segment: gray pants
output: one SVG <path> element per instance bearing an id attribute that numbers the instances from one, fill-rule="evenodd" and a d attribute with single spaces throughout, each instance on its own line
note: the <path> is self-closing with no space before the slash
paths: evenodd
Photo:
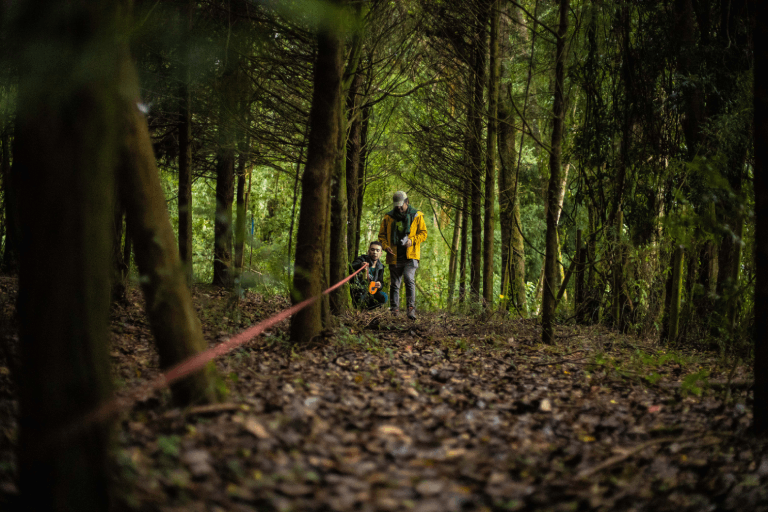
<path id="1" fill-rule="evenodd" d="M 390 309 L 395 310 L 399 308 L 400 300 L 400 289 L 401 283 L 404 277 L 405 283 L 407 308 L 415 308 L 415 294 L 416 290 L 415 279 L 415 275 L 419 264 L 418 260 L 407 260 L 404 266 L 393 265 L 389 265 L 390 277 Z"/>

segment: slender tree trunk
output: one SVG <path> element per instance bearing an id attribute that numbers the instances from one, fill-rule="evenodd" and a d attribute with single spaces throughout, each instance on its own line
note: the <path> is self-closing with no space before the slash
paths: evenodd
<path id="1" fill-rule="evenodd" d="M 519 190 L 518 174 L 519 168 L 515 163 L 515 140 L 514 119 L 510 111 L 502 101 L 499 113 L 499 157 L 500 163 L 499 190 L 500 217 L 502 244 L 502 266 L 501 293 L 510 306 L 514 306 L 524 318 L 528 316 L 525 281 L 524 241 L 520 233 Z"/>
<path id="2" fill-rule="evenodd" d="M 123 261 L 122 242 L 124 234 L 123 226 L 124 210 L 119 201 L 115 201 L 113 208 L 113 220 L 111 225 L 112 233 L 112 266 L 111 289 L 111 298 L 113 302 L 125 302 L 126 298 L 126 279 L 125 264 Z M 114 197 L 118 197 L 117 189 Z"/>
<path id="3" fill-rule="evenodd" d="M 574 308 L 576 315 L 576 320 L 579 324 L 583 323 L 582 313 L 584 308 L 584 285 L 585 253 L 582 236 L 583 234 L 582 228 L 577 230 L 576 249 L 575 283 L 574 298 Z"/>
<path id="4" fill-rule="evenodd" d="M 346 100 L 346 104 L 349 127 L 349 133 L 347 143 L 346 166 L 346 190 L 348 209 L 347 238 L 348 242 L 347 253 L 348 261 L 352 261 L 356 258 L 359 247 L 358 231 L 359 219 L 361 213 L 358 207 L 358 196 L 361 192 L 360 187 L 360 167 L 362 124 L 360 107 L 359 92 L 362 81 L 362 73 L 357 71 L 349 89 Z"/>
<path id="5" fill-rule="evenodd" d="M 459 247 L 461 231 L 461 225 L 463 216 L 461 208 L 457 206 L 453 227 L 453 232 L 451 248 L 451 253 L 449 263 L 448 292 L 448 297 L 447 302 L 449 310 L 453 308 L 455 286 L 456 286 L 457 275 L 459 255 Z"/>
<path id="6" fill-rule="evenodd" d="M 482 219 L 482 146 L 481 142 L 483 99 L 485 83 L 485 48 L 487 36 L 486 25 L 488 17 L 488 7 L 487 0 L 477 0 L 478 18 L 476 22 L 474 46 L 474 76 L 471 114 L 470 119 L 471 124 L 469 149 L 471 173 L 472 233 L 470 267 L 470 292 L 473 300 L 480 300 L 480 294 L 482 263 L 482 232 L 483 228 Z"/>
<path id="7" fill-rule="evenodd" d="M 237 140 L 235 115 L 236 109 L 238 70 L 239 65 L 232 54 L 228 55 L 224 73 L 219 84 L 220 103 L 219 135 L 219 145 L 216 157 L 216 205 L 214 225 L 214 240 L 213 285 L 228 288 L 233 285 L 233 268 L 232 255 L 233 237 L 232 222 L 233 218 L 232 209 L 234 199 L 236 148 Z"/>
<path id="8" fill-rule="evenodd" d="M 299 217 L 293 286 L 293 303 L 321 294 L 325 275 L 327 214 L 329 207 L 330 177 L 338 149 L 341 96 L 342 64 L 342 43 L 339 36 L 340 27 L 327 27 L 318 34 L 318 48 L 314 71 L 314 82 L 307 162 L 302 181 L 302 199 Z M 322 326 L 322 303 L 317 301 L 294 315 L 291 320 L 291 340 L 295 342 L 307 342 L 320 333 Z"/>
<path id="9" fill-rule="evenodd" d="M 123 272 L 121 279 L 127 283 L 130 271 L 132 256 L 132 248 L 128 218 L 126 215 L 124 223 L 124 236 L 122 260 L 124 265 L 122 266 Z"/>
<path id="10" fill-rule="evenodd" d="M 348 204 L 346 194 L 347 189 L 346 166 L 346 117 L 342 109 L 343 104 L 339 101 L 339 110 L 336 114 L 339 118 L 339 125 L 336 155 L 331 183 L 330 239 L 329 258 L 329 286 L 343 279 L 348 273 L 348 255 L 349 245 L 347 236 L 348 220 Z M 338 315 L 351 308 L 351 300 L 349 291 L 347 286 L 343 286 L 330 294 L 330 302 L 331 314 Z"/>
<path id="11" fill-rule="evenodd" d="M 192 118 L 191 107 L 192 99 L 190 86 L 189 39 L 189 33 L 191 29 L 195 2 L 189 1 L 185 9 L 186 20 L 181 21 L 182 31 L 179 60 L 179 88 L 178 109 L 179 113 L 178 126 L 179 153 L 178 168 L 179 175 L 178 194 L 178 243 L 180 256 L 185 272 L 188 284 L 192 284 L 193 276 L 193 256 L 192 207 Z"/>
<path id="12" fill-rule="evenodd" d="M 498 119 L 498 105 L 500 81 L 499 34 L 500 4 L 499 0 L 490 0 L 490 41 L 488 103 L 488 121 L 485 164 L 486 169 L 485 182 L 483 269 L 483 299 L 489 305 L 493 304 L 494 294 L 493 284 L 494 236 L 495 196 Z"/>
<path id="13" fill-rule="evenodd" d="M 18 268 L 18 241 L 20 234 L 20 221 L 18 213 L 17 198 L 17 194 L 14 179 L 13 167 L 11 163 L 10 156 L 16 152 L 17 141 L 18 137 L 18 122 L 14 127 L 14 137 L 9 149 L 4 148 L 3 153 L 2 168 L 3 178 L 4 202 L 6 233 L 5 246 L 3 251 L 2 266 L 2 270 L 8 274 L 13 274 L 17 272 Z M 15 166 L 15 157 L 13 160 Z"/>
<path id="14" fill-rule="evenodd" d="M 754 369 L 755 382 L 754 387 L 754 432 L 763 437 L 768 433 L 768 342 L 768 265 L 768 81 L 764 73 L 756 73 L 754 80 L 754 142 L 755 163 L 754 176 L 756 233 L 755 238 L 755 256 L 756 278 L 755 292 Z M 768 4 L 758 1 L 755 5 L 756 10 L 754 36 L 754 70 L 765 69 L 768 64 Z"/>
<path id="15" fill-rule="evenodd" d="M 288 236 L 288 249 L 287 253 L 289 260 L 293 256 L 292 252 L 293 236 L 295 220 L 295 214 L 299 193 L 299 186 L 301 175 L 300 169 L 303 158 L 306 140 L 308 136 L 309 124 L 308 124 L 303 138 L 298 160 L 296 163 L 296 175 L 294 180 L 291 219 Z"/>
<path id="16" fill-rule="evenodd" d="M 681 304 L 683 285 L 683 273 L 684 251 L 682 246 L 678 245 L 673 254 L 672 280 L 671 281 L 669 315 L 667 320 L 668 324 L 666 328 L 667 336 L 667 342 L 674 343 L 677 339 L 679 332 Z"/>
<path id="17" fill-rule="evenodd" d="M 111 230 L 114 182 L 113 168 L 117 159 L 119 124 L 115 122 L 118 88 L 117 50 L 114 36 L 118 29 L 116 9 L 111 1 L 52 1 L 19 3 L 13 37 L 18 42 L 17 65 L 20 72 L 17 123 L 12 174 L 21 230 L 18 304 L 21 364 L 17 387 L 19 397 L 18 480 L 21 497 L 20 510 L 71 511 L 108 511 L 110 472 L 107 458 L 110 426 L 108 422 L 86 425 L 73 432 L 70 426 L 111 396 L 108 319 L 110 299 Z"/>
<path id="18" fill-rule="evenodd" d="M 353 84 L 358 75 L 357 71 L 362 52 L 362 18 L 359 17 L 361 24 L 354 36 L 340 86 L 340 93 L 342 100 L 338 105 L 339 128 L 338 135 L 338 148 L 335 159 L 334 176 L 331 182 L 331 209 L 330 220 L 331 224 L 330 243 L 330 280 L 329 285 L 339 282 L 348 275 L 349 265 L 348 253 L 351 245 L 348 236 L 348 230 L 351 225 L 349 215 L 349 205 L 347 195 L 348 184 L 347 173 L 347 124 L 348 120 L 343 99 L 348 97 L 351 92 Z M 329 298 L 332 313 L 337 315 L 351 308 L 351 299 L 348 286 L 344 286 L 332 292 Z M 356 6 L 358 17 L 364 4 L 357 2 Z M 354 172 L 355 184 L 357 177 L 357 168 Z"/>
<path id="19" fill-rule="evenodd" d="M 621 244 L 621 233 L 623 226 L 623 212 L 619 210 L 616 216 L 616 228 L 614 241 L 612 279 L 612 313 L 614 325 L 616 328 L 621 330 L 622 320 L 622 294 L 624 275 L 623 256 L 623 252 Z"/>
<path id="20" fill-rule="evenodd" d="M 361 142 L 360 156 L 359 161 L 357 174 L 358 178 L 357 213 L 354 246 L 359 248 L 361 244 L 361 223 L 363 207 L 363 202 L 366 188 L 365 179 L 367 166 L 368 144 L 368 134 L 369 120 L 372 107 L 366 107 L 361 110 L 362 117 Z"/>
<path id="21" fill-rule="evenodd" d="M 459 302 L 464 303 L 467 297 L 466 288 L 466 271 L 468 244 L 468 239 L 469 235 L 468 230 L 469 215 L 467 214 L 469 209 L 469 199 L 467 195 L 463 195 L 462 207 L 463 213 L 461 227 L 461 244 L 459 262 Z"/>
<path id="22" fill-rule="evenodd" d="M 244 147 L 238 154 L 237 184 L 236 195 L 235 244 L 234 248 L 235 252 L 234 265 L 235 271 L 238 276 L 242 273 L 244 257 L 244 249 L 246 234 L 246 212 L 247 208 L 246 197 L 246 188 L 245 183 L 248 172 L 246 162 L 246 153 Z"/>
<path id="23" fill-rule="evenodd" d="M 556 206 L 559 198 L 562 179 L 561 160 L 564 118 L 565 36 L 567 32 L 568 20 L 569 0 L 560 0 L 560 21 L 556 49 L 556 62 L 555 89 L 553 109 L 553 126 L 551 142 L 550 169 L 550 177 L 547 197 L 549 206 L 546 213 L 547 225 L 546 238 L 545 269 L 543 284 L 542 311 L 542 342 L 549 344 L 554 343 L 554 317 L 556 301 L 557 265 L 558 244 L 557 221 L 559 210 Z"/>
<path id="24" fill-rule="evenodd" d="M 11 230 L 8 227 L 8 221 L 7 206 L 9 203 L 9 195 L 14 193 L 11 189 L 10 185 L 11 163 L 11 156 L 10 125 L 6 110 L 3 114 L 2 133 L 0 133 L 0 143 L 2 147 L 2 160 L 0 160 L 0 179 L 2 183 L 3 198 L 2 211 L 0 215 L 2 218 L 2 227 L 0 230 L 0 238 L 6 237 L 5 243 L 7 244 L 9 239 L 8 234 Z"/>

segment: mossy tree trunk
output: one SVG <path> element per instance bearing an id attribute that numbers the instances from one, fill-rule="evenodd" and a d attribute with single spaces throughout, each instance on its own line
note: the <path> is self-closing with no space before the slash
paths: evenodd
<path id="1" fill-rule="evenodd" d="M 322 291 L 322 285 L 326 278 L 326 248 L 329 207 L 330 177 L 337 157 L 340 125 L 342 66 L 342 43 L 340 37 L 340 27 L 324 27 L 318 34 L 318 47 L 314 69 L 313 90 L 307 160 L 302 180 L 302 198 L 298 224 L 292 298 L 295 303 L 307 298 L 319 295 Z M 322 331 L 322 301 L 317 301 L 295 314 L 291 320 L 291 341 L 298 343 L 306 343 Z"/>
<path id="2" fill-rule="evenodd" d="M 354 121 L 355 111 L 345 112 L 345 102 L 340 101 L 338 105 L 339 126 L 338 135 L 338 147 L 331 186 L 331 212 L 330 265 L 330 285 L 340 281 L 348 275 L 349 267 L 348 255 L 352 239 L 348 237 L 348 230 L 351 225 L 349 214 L 347 166 L 347 126 Z M 353 38 L 340 87 L 341 98 L 349 98 L 354 84 L 362 52 L 363 28 L 359 28 Z M 344 286 L 330 293 L 330 304 L 332 313 L 337 315 L 351 308 L 351 299 L 348 286 Z M 357 183 L 357 169 L 353 169 L 351 181 Z M 358 3 L 357 17 L 362 21 L 360 17 L 362 4 Z M 356 196 L 353 200 L 357 207 Z"/>
<path id="3" fill-rule="evenodd" d="M 498 110 L 500 79 L 499 36 L 500 0 L 490 0 L 489 7 L 490 30 L 489 49 L 488 113 L 487 134 L 485 160 L 485 179 L 483 253 L 483 294 L 484 302 L 489 305 L 494 302 L 494 291 L 493 280 L 495 228 L 496 172 L 498 121 Z"/>
<path id="4" fill-rule="evenodd" d="M 355 74 L 346 97 L 346 104 L 348 120 L 348 137 L 346 149 L 346 192 L 348 207 L 347 238 L 348 242 L 347 253 L 348 262 L 355 259 L 359 248 L 359 225 L 361 212 L 359 208 L 358 197 L 362 191 L 360 187 L 360 178 L 362 170 L 360 166 L 361 156 L 362 129 L 363 125 L 360 104 L 360 92 L 363 75 L 359 69 Z"/>
<path id="5" fill-rule="evenodd" d="M 119 177 L 120 200 L 125 205 L 131 238 L 134 244 L 134 253 L 146 302 L 147 314 L 159 355 L 161 369 L 167 369 L 207 348 L 187 284 L 186 276 L 179 255 L 152 147 L 146 119 L 138 109 L 139 96 L 138 77 L 126 51 L 121 62 L 121 96 L 120 113 L 124 138 L 120 156 Z M 172 386 L 174 398 L 181 405 L 215 400 L 213 364 Z"/>
<path id="6" fill-rule="evenodd" d="M 561 159 L 565 109 L 564 100 L 565 54 L 565 37 L 567 32 L 568 20 L 569 0 L 560 0 L 559 13 L 559 25 L 557 37 L 556 54 L 555 88 L 553 110 L 553 126 L 551 139 L 550 170 L 550 176 L 547 194 L 547 201 L 549 206 L 546 213 L 546 245 L 542 300 L 542 342 L 549 344 L 554 343 L 554 317 L 556 302 L 559 246 L 557 228 L 559 212 L 558 206 L 562 179 Z"/>
<path id="7" fill-rule="evenodd" d="M 514 119 L 508 107 L 502 101 L 499 113 L 499 154 L 500 160 L 499 187 L 499 196 L 502 251 L 501 270 L 501 292 L 510 307 L 515 307 L 524 319 L 528 316 L 525 281 L 524 241 L 520 232 L 519 191 L 519 181 L 518 176 L 519 168 L 516 164 L 516 160 Z"/>
<path id="8" fill-rule="evenodd" d="M 107 453 L 110 425 L 104 422 L 69 428 L 107 399 L 111 392 L 108 319 L 110 299 L 111 227 L 113 216 L 114 166 L 117 160 L 119 131 L 117 99 L 119 80 L 116 38 L 118 14 L 114 3 L 95 0 L 64 1 L 18 2 L 12 20 L 13 36 L 18 43 L 17 64 L 20 70 L 17 126 L 13 174 L 21 230 L 18 309 L 19 315 L 21 368 L 18 378 L 19 407 L 18 470 L 21 510 L 97 512 L 109 509 L 109 475 Z"/>
<path id="9" fill-rule="evenodd" d="M 228 50 L 224 72 L 218 84 L 218 90 L 220 101 L 218 144 L 216 159 L 216 207 L 214 225 L 214 240 L 213 285 L 231 289 L 233 284 L 234 272 L 232 257 L 233 237 L 232 223 L 233 219 L 232 210 L 234 199 L 236 149 L 237 139 L 236 120 L 239 64 L 232 50 Z"/>

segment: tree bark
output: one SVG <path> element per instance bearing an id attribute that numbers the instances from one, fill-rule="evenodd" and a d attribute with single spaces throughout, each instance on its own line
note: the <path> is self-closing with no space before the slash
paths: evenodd
<path id="1" fill-rule="evenodd" d="M 553 127 L 551 140 L 550 175 L 547 197 L 549 206 L 546 213 L 547 223 L 542 305 L 542 341 L 547 344 L 554 344 L 554 317 L 556 301 L 555 297 L 558 269 L 557 257 L 559 249 L 558 244 L 557 221 L 559 210 L 557 206 L 562 179 L 561 158 L 565 107 L 564 102 L 565 54 L 565 37 L 567 32 L 568 20 L 569 0 L 560 0 L 559 16 L 560 20 L 558 31 L 556 49 L 556 61 L 555 88 L 553 110 Z"/>
<path id="2" fill-rule="evenodd" d="M 18 45 L 17 66 L 20 71 L 16 136 L 12 174 L 21 230 L 18 304 L 21 364 L 17 385 L 19 397 L 18 480 L 21 499 L 19 510 L 76 511 L 100 511 L 109 509 L 110 472 L 108 463 L 109 421 L 86 425 L 73 431 L 72 425 L 109 398 L 111 391 L 108 320 L 110 296 L 111 231 L 114 184 L 113 168 L 117 159 L 119 124 L 115 122 L 119 86 L 116 49 L 117 13 L 113 3 L 94 0 L 68 1 L 20 2 L 12 28 Z"/>
<path id="3" fill-rule="evenodd" d="M 152 147 L 146 119 L 138 109 L 139 95 L 138 79 L 133 64 L 126 52 L 122 59 L 120 82 L 122 92 L 120 110 L 124 140 L 121 150 L 118 172 L 120 199 L 125 206 L 128 220 L 127 224 L 134 244 L 134 253 L 145 298 L 147 314 L 157 347 L 161 369 L 167 369 L 207 348 L 186 281 L 186 275 L 181 263 Z M 216 398 L 213 384 L 214 368 L 211 362 L 207 367 L 180 381 L 171 388 L 176 402 L 182 405 L 212 401 Z"/>
<path id="4" fill-rule="evenodd" d="M 358 213 L 356 223 L 354 246 L 359 248 L 361 244 L 361 224 L 364 198 L 366 189 L 366 176 L 368 149 L 368 133 L 370 116 L 373 106 L 363 107 L 361 112 L 362 118 L 361 143 L 360 156 L 357 174 L 358 179 L 357 209 Z"/>
<path id="5" fill-rule="evenodd" d="M 471 125 L 469 146 L 470 168 L 472 232 L 471 237 L 470 274 L 470 289 L 471 299 L 475 301 L 480 299 L 481 274 L 482 270 L 482 207 L 482 146 L 481 142 L 483 101 L 485 82 L 485 48 L 487 32 L 486 27 L 488 16 L 488 9 L 487 0 L 477 0 L 478 17 L 476 21 L 473 52 L 474 56 L 474 68 L 472 102 L 470 121 Z"/>
<path id="6" fill-rule="evenodd" d="M 510 307 L 514 307 L 523 318 L 528 318 L 528 313 L 525 280 L 525 264 L 524 241 L 522 237 L 519 206 L 519 167 L 514 163 L 516 155 L 514 121 L 510 110 L 502 103 L 499 112 L 499 159 L 500 163 L 499 196 L 502 245 L 502 269 L 501 292 Z"/>
<path id="7" fill-rule="evenodd" d="M 237 140 L 235 115 L 237 98 L 238 64 L 233 55 L 226 55 L 227 62 L 219 86 L 220 101 L 219 138 L 216 159 L 216 205 L 214 225 L 214 240 L 213 285 L 230 289 L 233 284 L 233 266 L 232 255 L 233 237 L 232 222 L 233 218 L 232 209 L 234 199 L 236 148 Z"/>
<path id="8" fill-rule="evenodd" d="M 238 154 L 237 184 L 236 193 L 236 202 L 235 241 L 234 250 L 235 254 L 234 261 L 235 274 L 238 276 L 242 273 L 244 257 L 244 249 L 246 234 L 247 196 L 245 183 L 246 181 L 246 174 L 250 174 L 247 169 L 245 148 L 248 144 L 244 144 L 244 146 Z"/>
<path id="9" fill-rule="evenodd" d="M 461 225 L 463 217 L 461 208 L 457 206 L 453 226 L 453 231 L 451 247 L 451 252 L 449 261 L 448 294 L 447 304 L 450 311 L 453 307 L 454 297 L 454 292 L 456 284 L 459 255 L 459 247 L 461 231 Z"/>
<path id="10" fill-rule="evenodd" d="M 351 245 L 348 236 L 348 230 L 351 225 L 349 215 L 349 204 L 347 194 L 347 128 L 348 118 L 344 108 L 345 102 L 339 101 L 337 114 L 339 118 L 338 143 L 338 149 L 335 157 L 334 176 L 331 182 L 331 203 L 330 276 L 329 286 L 340 281 L 349 274 L 349 262 L 348 254 Z M 340 98 L 345 99 L 351 92 L 352 86 L 358 75 L 357 71 L 362 52 L 363 28 L 359 25 L 353 39 L 340 86 Z M 329 298 L 332 313 L 336 315 L 343 313 L 351 307 L 351 299 L 348 286 L 344 286 L 332 292 Z M 357 10 L 358 19 L 362 25 L 362 19 L 359 15 L 363 4 L 357 3 Z M 357 170 L 355 170 L 355 183 L 357 179 Z M 354 111 L 349 114 L 354 116 Z"/>
<path id="11" fill-rule="evenodd" d="M 339 27 L 327 27 L 318 34 L 318 47 L 314 70 L 313 89 L 307 162 L 302 181 L 302 197 L 297 234 L 293 295 L 293 303 L 321 294 L 326 270 L 326 231 L 329 206 L 330 177 L 338 149 L 341 96 L 342 64 L 342 45 L 339 35 Z M 322 301 L 316 301 L 294 315 L 291 320 L 291 341 L 298 343 L 306 343 L 322 331 Z"/>
<path id="12" fill-rule="evenodd" d="M 469 199 L 467 195 L 464 194 L 462 204 L 463 213 L 461 225 L 461 245 L 459 259 L 459 303 L 465 303 L 467 295 L 466 290 L 466 271 L 468 244 L 469 235 L 468 230 L 469 217 L 468 213 L 469 207 Z"/>
<path id="13" fill-rule="evenodd" d="M 490 0 L 490 40 L 488 100 L 488 121 L 485 166 L 485 188 L 483 250 L 483 297 L 486 304 L 492 305 L 494 297 L 493 280 L 495 214 L 497 141 L 498 123 L 498 107 L 500 80 L 499 36 L 500 0 Z"/>
<path id="14" fill-rule="evenodd" d="M 14 182 L 14 175 L 13 166 L 16 164 L 11 164 L 10 156 L 16 152 L 18 136 L 18 123 L 16 123 L 13 141 L 8 148 L 4 148 L 3 153 L 2 168 L 3 178 L 4 202 L 6 234 L 5 245 L 3 252 L 2 265 L 2 270 L 7 274 L 13 274 L 17 272 L 19 263 L 18 258 L 20 230 L 19 225 L 20 221 L 18 213 L 17 198 L 17 194 Z"/>
<path id="15" fill-rule="evenodd" d="M 347 238 L 348 242 L 347 253 L 348 261 L 352 261 L 356 258 L 359 247 L 359 239 L 358 228 L 361 212 L 359 208 L 358 196 L 361 192 L 360 185 L 360 169 L 362 122 L 360 107 L 359 92 L 362 81 L 362 73 L 357 71 L 348 91 L 346 102 L 349 130 L 346 158 L 346 190 L 348 209 Z"/>
<path id="16" fill-rule="evenodd" d="M 125 265 L 123 258 L 122 243 L 124 234 L 123 223 L 125 211 L 119 201 L 115 201 L 113 208 L 113 214 L 111 226 L 112 234 L 112 255 L 111 298 L 112 302 L 125 302 L 126 298 L 127 272 L 125 272 Z M 118 192 L 116 188 L 114 196 L 118 197 Z"/>

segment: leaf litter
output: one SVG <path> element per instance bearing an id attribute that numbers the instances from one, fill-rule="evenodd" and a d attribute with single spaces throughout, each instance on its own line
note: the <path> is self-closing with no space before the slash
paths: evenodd
<path id="1" fill-rule="evenodd" d="M 601 326 L 558 326 L 557 346 L 539 345 L 541 329 L 534 321 L 508 318 L 496 311 L 476 314 L 421 313 L 416 323 L 381 312 L 351 312 L 341 317 L 339 325 L 302 348 L 288 343 L 288 321 L 215 362 L 227 397 L 223 403 L 179 409 L 173 407 L 168 390 L 146 397 L 118 419 L 114 462 L 116 510 L 400 511 L 529 510 L 768 510 L 768 448 L 747 432 L 752 420 L 749 390 L 728 383 L 749 380 L 749 369 L 706 353 L 673 352 L 654 343 L 617 334 Z M 120 396 L 159 374 L 158 362 L 138 291 L 131 290 L 128 304 L 112 308 L 112 370 Z M 246 293 L 242 298 L 208 287 L 195 287 L 194 295 L 206 337 L 213 345 L 290 305 L 285 299 Z M 14 503 L 16 412 L 15 392 L 10 377 L 16 338 L 6 307 L 0 367 L 0 506 Z M 12 285 L 1 282 L 0 293 L 13 294 Z"/>

